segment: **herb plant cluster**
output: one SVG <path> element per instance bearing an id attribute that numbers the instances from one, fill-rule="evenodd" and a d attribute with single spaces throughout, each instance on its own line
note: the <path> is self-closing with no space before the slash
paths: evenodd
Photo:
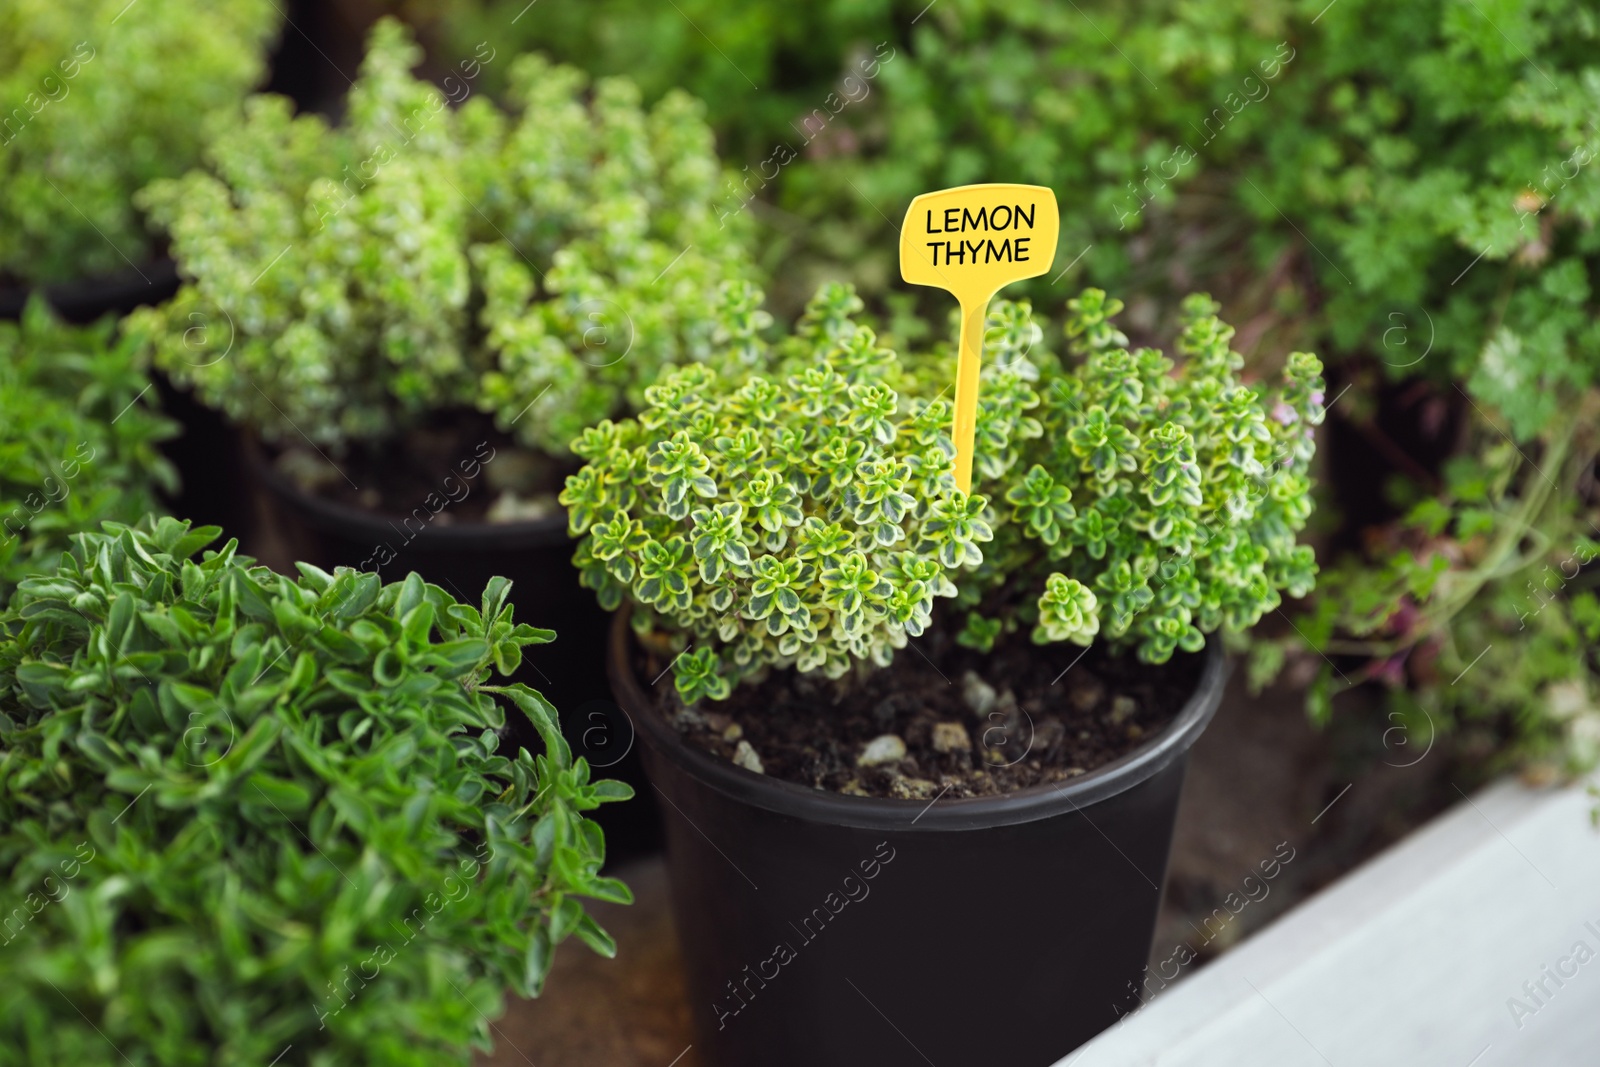
<path id="1" fill-rule="evenodd" d="M 706 366 L 683 369 L 647 391 L 647 405 L 636 419 L 601 423 L 572 445 L 588 462 L 563 492 L 573 534 L 583 536 L 574 561 L 607 608 L 631 599 L 637 628 L 677 634 L 676 683 L 685 700 L 726 698 L 735 683 L 773 666 L 842 676 L 856 659 L 882 664 L 930 625 L 937 597 L 954 597 L 972 610 L 961 639 L 987 649 L 1002 630 L 1029 626 L 1033 641 L 1087 643 L 1100 633 L 1156 663 L 1201 646 L 1208 631 L 1246 629 L 1279 603 L 1279 590 L 1302 596 L 1315 580 L 1311 551 L 1294 540 L 1309 514 L 1311 428 L 1323 418 L 1320 363 L 1303 352 L 1289 357 L 1283 389 L 1269 398 L 1234 377 L 1241 362 L 1208 297 L 1190 298 L 1180 344 L 1182 371 L 1152 349 L 1131 353 L 1110 319 L 1122 305 L 1091 289 L 1072 302 L 1066 329 L 1077 364 L 1065 369 L 1041 350 L 1028 306 L 999 301 L 987 325 L 992 353 L 980 398 L 973 496 L 954 489 L 949 403 L 940 394 L 937 354 L 901 360 L 853 317 L 862 305 L 847 286 L 819 291 L 794 331 L 755 362 L 780 368 L 777 377 L 753 373 L 735 387 Z M 731 321 L 724 334 L 761 345 Z"/>
<path id="2" fill-rule="evenodd" d="M 966 643 L 988 648 L 998 627 L 1033 615 L 1019 593 L 1031 598 L 1041 583 L 1034 640 L 1088 642 L 1098 634 L 1118 643 L 1135 643 L 1140 659 L 1161 664 L 1177 650 L 1199 651 L 1208 632 L 1245 632 L 1281 603 L 1280 591 L 1299 598 L 1312 590 L 1317 570 L 1311 548 L 1296 541 L 1312 510 L 1309 466 L 1315 450 L 1313 428 L 1324 420 L 1322 364 L 1309 353 L 1290 353 L 1274 390 L 1245 384 L 1237 376 L 1244 360 L 1230 348 L 1234 329 L 1217 319 L 1218 304 L 1198 293 L 1183 302 L 1176 363 L 1149 347 L 1128 351 L 1128 339 L 1112 322 L 1123 303 L 1091 288 L 1069 302 L 1065 329 L 1072 365 L 1058 371 L 1042 355 L 1037 385 L 999 389 L 986 419 L 1012 432 L 990 432 L 978 447 L 993 456 L 975 485 L 997 508 L 996 538 L 962 600 L 977 606 L 963 635 Z M 1014 370 L 999 370 L 994 378 L 1023 377 Z"/>
<path id="3" fill-rule="evenodd" d="M 1298 652 L 1309 664 L 1344 655 L 1314 686 L 1312 708 L 1320 719 L 1346 679 L 1383 681 L 1397 710 L 1421 731 L 1466 729 L 1468 746 L 1552 764 L 1592 762 L 1600 704 L 1600 663 L 1568 651 L 1583 636 L 1593 570 L 1570 565 L 1600 521 L 1592 472 L 1597 374 L 1594 300 L 1597 130 L 1593 121 L 1600 19 L 1577 0 L 1518 0 L 1483 10 L 1438 0 L 1395 7 L 1373 0 L 1311 8 L 1224 0 L 1151 6 L 942 3 L 926 11 L 855 5 L 802 13 L 776 5 L 681 4 L 682 13 L 630 0 L 605 0 L 597 11 L 518 24 L 599 71 L 624 63 L 647 85 L 718 86 L 712 114 L 740 169 L 727 191 L 735 204 L 760 199 L 817 222 L 803 234 L 808 258 L 881 294 L 894 277 L 887 207 L 928 189 L 1000 176 L 1050 184 L 1063 202 L 1062 261 L 1083 251 L 1080 270 L 1129 294 L 1143 333 L 1157 317 L 1148 296 L 1200 282 L 1333 360 L 1351 390 L 1340 411 L 1358 425 L 1372 418 L 1363 401 L 1389 377 L 1433 380 L 1467 425 L 1446 468 L 1393 490 L 1403 519 L 1363 540 L 1376 549 L 1341 561 Z M 887 42 L 896 56 L 869 86 L 850 80 L 853 59 Z M 636 52 L 618 25 L 652 17 L 652 37 L 669 45 Z M 460 3 L 450 26 L 477 26 L 509 3 Z M 1257 680 L 1273 674 L 1290 646 L 1272 640 L 1258 649 Z M 740 62 L 738 69 L 699 47 L 683 14 Z M 794 274 L 797 249 L 779 238 L 769 246 Z M 1526 640 L 1530 609 L 1554 644 Z M 895 335 L 917 338 L 918 320 L 901 314 Z M 1483 668 L 1449 684 L 1490 645 Z M 848 109 L 824 103 L 848 89 Z"/>
<path id="4" fill-rule="evenodd" d="M 1260 192 L 1240 192 L 1263 231 L 1263 248 L 1313 244 L 1304 254 L 1307 300 L 1324 308 L 1310 327 L 1335 356 L 1349 361 L 1355 405 L 1385 378 L 1427 378 L 1461 417 L 1458 451 L 1437 470 L 1415 471 L 1388 488 L 1401 518 L 1363 538 L 1368 549 L 1340 563 L 1303 630 L 1310 646 L 1340 659 L 1337 672 L 1322 659 L 1310 706 L 1321 719 L 1347 683 L 1374 679 L 1388 691 L 1388 709 L 1417 741 L 1454 733 L 1462 752 L 1493 764 L 1520 763 L 1548 774 L 1593 765 L 1600 756 L 1600 664 L 1591 651 L 1597 632 L 1592 561 L 1600 509 L 1593 478 L 1600 391 L 1600 345 L 1591 280 L 1600 259 L 1594 224 L 1600 217 L 1595 108 L 1597 18 L 1578 3 L 1513 3 L 1485 15 L 1436 1 L 1397 9 L 1364 0 L 1332 9 L 1318 24 L 1323 43 L 1279 99 L 1283 121 L 1264 131 L 1258 160 L 1244 172 Z M 1257 666 L 1264 678 L 1281 659 L 1283 647 L 1264 646 Z M 1286 227 L 1268 200 L 1299 230 Z"/>
<path id="5" fill-rule="evenodd" d="M 615 79 L 589 87 L 583 75 L 530 54 L 512 59 L 485 42 L 464 62 L 452 98 L 409 73 L 421 54 L 397 22 L 379 22 L 341 126 L 291 112 L 289 101 L 267 95 L 252 99 L 244 124 L 221 132 L 208 148 L 206 169 L 151 186 L 139 200 L 168 229 L 187 284 L 168 306 L 135 314 L 130 327 L 150 338 L 158 363 L 212 404 L 273 440 L 305 438 L 338 452 L 349 442 L 382 442 L 443 408 L 479 406 L 531 447 L 558 455 L 582 428 L 627 410 L 666 365 L 702 358 L 712 350 L 714 325 L 705 294 L 748 272 L 739 226 L 720 227 L 710 203 L 722 175 L 697 104 L 677 92 L 645 111 L 633 86 Z M 506 66 L 511 110 L 502 110 L 474 89 L 485 68 Z"/>
<path id="6" fill-rule="evenodd" d="M 768 249 L 774 264 L 851 279 L 876 297 L 894 280 L 892 206 L 932 189 L 997 179 L 1046 184 L 1077 209 L 1063 214 L 1060 246 L 1068 259 L 1086 245 L 1085 273 L 1120 284 L 1130 279 L 1129 242 L 1148 204 L 1171 205 L 1174 184 L 1186 182 L 1211 162 L 1231 159 L 1274 119 L 1264 102 L 1297 62 L 1288 3 L 1214 0 L 1192 5 L 1165 0 L 1133 9 L 1104 1 L 1064 6 L 1043 0 L 946 0 L 925 11 L 923 4 L 843 3 L 804 7 L 766 1 L 729 6 L 712 0 L 679 0 L 676 7 L 643 0 L 600 0 L 581 9 L 539 8 L 512 23 L 522 6 L 511 0 L 453 0 L 414 8 L 417 17 L 439 21 L 436 36 L 455 50 L 493 29 L 600 73 L 627 73 L 652 96 L 681 85 L 705 100 L 734 173 L 722 192 L 731 209 L 758 198 L 811 223 L 791 237 L 776 225 Z"/>
<path id="7" fill-rule="evenodd" d="M 197 162 L 213 124 L 234 122 L 245 94 L 263 79 L 266 49 L 283 16 L 272 0 L 142 0 L 135 15 L 122 0 L 54 0 L 48 3 L 8 3 L 0 7 L 0 280 L 31 283 L 53 282 L 129 268 L 158 252 L 133 203 L 133 193 L 152 180 L 175 175 Z"/>
<path id="8" fill-rule="evenodd" d="M 376 575 L 301 566 L 298 580 L 276 574 L 237 554 L 235 542 L 201 553 L 220 531 L 166 520 L 80 535 L 57 573 L 25 579 L 0 621 L 0 904 L 7 991 L 0 1001 L 0 1061 L 38 1065 L 270 1063 L 292 1046 L 295 1063 L 416 1065 L 470 1062 L 470 1046 L 485 1047 L 505 990 L 537 994 L 557 943 L 570 934 L 608 955 L 614 944 L 584 912 L 579 897 L 628 902 L 626 887 L 599 874 L 604 841 L 584 812 L 630 795 L 626 785 L 590 779 L 587 763 L 570 755 L 548 703 L 527 687 L 486 684 L 516 669 L 525 646 L 550 640 L 552 633 L 513 622 L 504 579 L 494 579 L 474 608 L 413 576 L 385 586 Z M 497 755 L 506 710 L 529 716 L 545 741 L 544 754 Z"/>
<path id="9" fill-rule="evenodd" d="M 32 299 L 19 323 L 0 322 L 0 603 L 25 576 L 47 569 L 68 546 L 71 534 L 97 530 L 103 520 L 131 522 L 162 508 L 160 493 L 177 489 L 177 472 L 159 450 L 160 443 L 178 433 L 175 423 L 156 412 L 151 380 L 130 339 L 118 337 L 110 320 L 86 328 L 60 324 L 41 298 Z"/>

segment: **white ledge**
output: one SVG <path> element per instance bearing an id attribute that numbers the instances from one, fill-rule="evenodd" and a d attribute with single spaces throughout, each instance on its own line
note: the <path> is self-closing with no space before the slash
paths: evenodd
<path id="1" fill-rule="evenodd" d="M 1581 785 L 1537 792 L 1505 780 L 1462 803 L 1191 977 L 1180 980 L 1116 1026 L 1058 1062 L 1057 1067 L 1355 1067 L 1392 1063 L 1409 1067 L 1511 1067 L 1600 1063 L 1600 837 L 1590 818 L 1597 801 Z"/>

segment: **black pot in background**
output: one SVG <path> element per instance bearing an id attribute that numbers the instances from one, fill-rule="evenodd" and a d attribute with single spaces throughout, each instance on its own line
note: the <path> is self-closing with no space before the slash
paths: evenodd
<path id="1" fill-rule="evenodd" d="M 84 324 L 95 321 L 107 314 L 123 315 L 139 306 L 156 304 L 168 299 L 177 291 L 179 280 L 175 264 L 170 259 L 160 259 L 113 273 L 36 287 L 60 317 L 71 323 Z M 14 320 L 19 318 L 34 287 L 0 287 L 0 319 Z"/>
<path id="2" fill-rule="evenodd" d="M 225 537 L 236 537 L 247 547 L 256 542 L 256 509 L 248 494 L 239 433 L 226 423 L 221 413 L 198 402 L 190 391 L 178 388 L 162 373 L 152 372 L 161 411 L 182 426 L 181 434 L 162 443 L 163 454 L 178 469 L 180 489 L 167 503 L 171 513 L 199 525 L 214 525 L 222 527 Z"/>
<path id="3" fill-rule="evenodd" d="M 256 494 L 271 511 L 258 525 L 281 537 L 280 553 L 325 568 L 343 565 L 377 571 L 389 582 L 413 571 L 475 607 L 490 577 L 510 578 L 516 621 L 557 631 L 555 642 L 524 649 L 524 662 L 514 678 L 542 692 L 558 709 L 564 732 L 576 753 L 588 759 L 596 776 L 628 782 L 640 796 L 630 803 L 605 805 L 593 813 L 606 833 L 608 857 L 614 860 L 659 849 L 661 829 L 657 809 L 645 783 L 631 724 L 612 699 L 604 666 L 609 615 L 598 606 L 594 592 L 580 586 L 564 514 L 546 520 L 509 523 L 410 523 L 307 494 L 273 468 L 253 442 L 244 442 L 244 469 L 263 492 Z M 509 714 L 507 745 L 543 751 L 538 735 L 520 715 Z M 381 565 L 374 554 L 380 545 L 390 546 L 395 556 Z"/>
<path id="4" fill-rule="evenodd" d="M 707 1067 L 926 1067 L 926 1063 L 1047 1067 L 1134 1008 L 1152 942 L 1188 753 L 1217 708 L 1228 668 L 1214 641 L 1195 692 L 1166 730 L 1127 756 L 1075 779 L 999 797 L 922 801 L 851 797 L 766 778 L 687 744 L 657 712 L 631 668 L 631 635 L 621 614 L 613 623 L 607 663 L 618 700 L 636 724 L 649 780 L 662 799 L 674 913 L 686 965 L 697 1049 Z"/>

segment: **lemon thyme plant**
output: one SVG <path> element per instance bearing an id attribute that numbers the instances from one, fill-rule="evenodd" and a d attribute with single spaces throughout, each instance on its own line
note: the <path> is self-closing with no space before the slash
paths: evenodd
<path id="1" fill-rule="evenodd" d="M 1204 295 L 1185 302 L 1179 366 L 1151 349 L 1131 351 L 1111 320 L 1121 303 L 1090 289 L 1068 305 L 1069 366 L 1043 351 L 1028 305 L 999 301 L 989 318 L 972 496 L 954 489 L 949 403 L 942 394 L 951 361 L 936 354 L 901 359 L 854 319 L 862 305 L 847 286 L 820 290 L 792 334 L 756 360 L 781 370 L 734 383 L 706 367 L 685 368 L 649 389 L 639 417 L 591 427 L 572 446 L 588 462 L 563 492 L 584 582 L 611 608 L 629 599 L 640 631 L 665 631 L 681 650 L 672 665 L 683 700 L 726 699 L 735 684 L 773 666 L 843 676 L 858 659 L 881 665 L 931 624 L 939 597 L 968 608 L 961 641 L 986 650 L 1003 631 L 1026 629 L 1034 642 L 1112 640 L 1153 664 L 1201 647 L 1206 632 L 1247 629 L 1280 603 L 1280 591 L 1302 596 L 1315 580 L 1311 550 L 1294 539 L 1309 515 L 1311 431 L 1323 416 L 1320 363 L 1308 353 L 1289 356 L 1282 386 L 1269 392 L 1239 382 L 1231 332 Z M 730 323 L 723 335 L 759 349 L 759 337 Z"/>
<path id="2" fill-rule="evenodd" d="M 147 370 L 129 339 L 116 335 L 111 319 L 86 328 L 60 324 L 41 297 L 32 298 L 19 323 L 0 322 L 0 604 L 23 578 L 48 568 L 68 546 L 72 533 L 97 530 L 102 520 L 134 521 L 161 506 L 160 493 L 177 489 L 177 473 L 159 450 L 160 442 L 177 434 L 177 425 L 157 412 Z"/>
<path id="3" fill-rule="evenodd" d="M 136 13 L 127 12 L 126 0 L 61 0 L 49 3 L 10 3 L 0 6 L 0 276 L 33 284 L 128 268 L 157 251 L 134 206 L 134 193 L 149 181 L 178 174 L 199 160 L 206 126 L 214 116 L 235 116 L 246 93 L 263 79 L 266 48 L 278 30 L 282 12 L 271 0 L 143 0 Z"/>
<path id="4" fill-rule="evenodd" d="M 26 579 L 0 618 L 0 913 L 6 993 L 0 1000 L 0 1060 L 43 1067 L 271 1062 L 291 1047 L 297 1064 L 467 1065 L 472 1046 L 489 1048 L 489 1025 L 508 989 L 528 997 L 541 989 L 555 944 L 572 935 L 609 956 L 615 945 L 582 909 L 581 896 L 627 903 L 627 887 L 601 875 L 603 836 L 584 812 L 630 794 L 625 784 L 594 780 L 562 739 L 552 707 L 526 686 L 487 684 L 517 668 L 524 647 L 554 635 L 513 621 L 505 579 L 493 579 L 475 608 L 412 576 L 393 584 L 346 568 L 330 574 L 302 564 L 299 579 L 278 575 L 225 547 L 202 552 L 220 531 L 165 519 L 80 535 L 56 572 Z M 545 742 L 543 754 L 497 755 L 506 712 L 528 715 Z"/>
<path id="5" fill-rule="evenodd" d="M 665 365 L 706 357 L 712 350 L 714 324 L 702 294 L 747 271 L 741 227 L 720 227 L 710 204 L 722 175 L 697 102 L 674 92 L 646 111 L 629 82 L 608 79 L 590 87 L 581 74 L 531 55 L 511 59 L 485 43 L 462 66 L 451 97 L 409 73 L 421 54 L 397 22 L 378 23 L 341 127 L 312 115 L 293 117 L 289 101 L 268 95 L 251 100 L 244 124 L 216 132 L 203 170 L 150 186 L 139 199 L 169 231 L 187 284 L 167 307 L 136 313 L 133 326 L 151 336 L 159 363 L 210 403 L 273 440 L 306 438 L 337 453 L 350 441 L 381 442 L 441 408 L 480 406 L 532 448 L 560 455 L 583 426 L 626 412 Z M 501 109 L 473 88 L 487 66 L 508 66 L 509 109 Z"/>

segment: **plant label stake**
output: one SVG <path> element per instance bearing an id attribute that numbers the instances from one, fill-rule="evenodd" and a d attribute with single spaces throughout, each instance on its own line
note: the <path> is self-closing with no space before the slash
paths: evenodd
<path id="1" fill-rule="evenodd" d="M 983 337 L 989 301 L 1006 284 L 1046 273 L 1053 261 L 1059 233 L 1059 213 L 1054 192 L 1048 187 L 1013 184 L 976 184 L 923 194 L 913 199 L 901 228 L 900 265 L 905 282 L 945 289 L 957 298 L 961 311 L 960 338 L 951 436 L 956 450 L 955 474 L 961 492 L 970 492 Z"/>

